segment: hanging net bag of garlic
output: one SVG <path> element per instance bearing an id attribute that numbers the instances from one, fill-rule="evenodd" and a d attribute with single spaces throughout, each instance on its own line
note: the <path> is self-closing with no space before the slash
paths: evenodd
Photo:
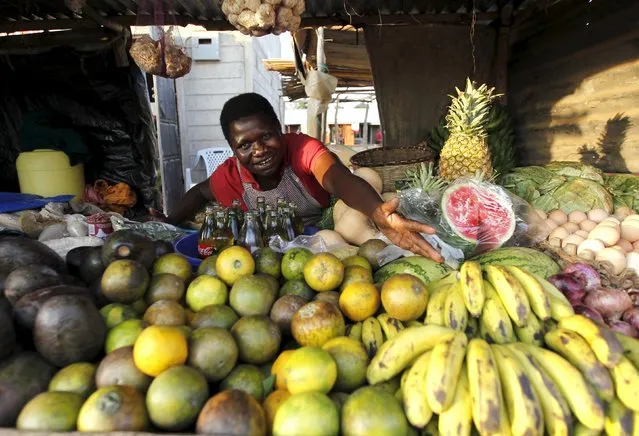
<path id="1" fill-rule="evenodd" d="M 263 36 L 269 34 L 278 35 L 287 31 L 294 32 L 299 28 L 301 21 L 301 16 L 305 10 L 305 0 L 224 0 L 222 3 L 222 10 L 229 22 L 238 30 L 244 34 L 255 36 Z"/>
<path id="2" fill-rule="evenodd" d="M 155 25 L 150 27 L 150 34 L 144 35 L 134 40 L 129 51 L 130 55 L 136 63 L 144 72 L 158 76 L 173 79 L 185 76 L 191 71 L 192 59 L 186 52 L 185 47 L 181 43 L 178 31 L 178 26 L 165 24 L 164 4 L 162 0 L 139 2 L 138 16 L 151 15 Z"/>

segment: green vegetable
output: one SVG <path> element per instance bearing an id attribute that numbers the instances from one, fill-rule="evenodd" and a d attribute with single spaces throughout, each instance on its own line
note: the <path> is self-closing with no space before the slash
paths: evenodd
<path id="1" fill-rule="evenodd" d="M 624 206 L 635 210 L 639 210 L 639 177 L 631 174 L 620 174 L 607 176 L 606 175 L 604 185 L 613 196 L 615 209 L 616 208 Z"/>

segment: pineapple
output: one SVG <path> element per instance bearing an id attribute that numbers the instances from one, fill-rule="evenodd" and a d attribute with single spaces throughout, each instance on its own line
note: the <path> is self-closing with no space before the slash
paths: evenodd
<path id="1" fill-rule="evenodd" d="M 460 177 L 476 174 L 478 170 L 484 174 L 489 175 L 493 172 L 487 138 L 486 125 L 488 121 L 491 103 L 497 96 L 492 94 L 495 89 L 484 84 L 477 88 L 468 78 L 464 92 L 456 88 L 457 97 L 452 97 L 452 102 L 446 117 L 446 125 L 450 134 L 441 151 L 439 165 L 439 176 L 446 180 L 454 180 Z"/>

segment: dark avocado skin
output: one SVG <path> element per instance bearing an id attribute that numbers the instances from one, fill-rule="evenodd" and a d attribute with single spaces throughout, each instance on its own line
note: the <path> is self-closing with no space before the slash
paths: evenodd
<path id="1" fill-rule="evenodd" d="M 143 264 L 146 269 L 150 269 L 156 257 L 156 246 L 153 241 L 141 234 L 131 230 L 120 230 L 110 234 L 102 248 L 102 261 L 106 267 L 114 260 L 123 259 L 135 260 Z"/>

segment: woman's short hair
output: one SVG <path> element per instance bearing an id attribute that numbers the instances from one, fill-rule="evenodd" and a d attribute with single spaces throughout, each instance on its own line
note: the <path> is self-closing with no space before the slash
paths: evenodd
<path id="1" fill-rule="evenodd" d="M 225 103 L 220 116 L 220 122 L 225 138 L 229 141 L 231 123 L 245 117 L 256 115 L 264 115 L 272 120 L 276 125 L 280 126 L 280 122 L 272 106 L 268 100 L 259 94 L 255 93 L 245 93 L 236 96 L 230 99 Z"/>

